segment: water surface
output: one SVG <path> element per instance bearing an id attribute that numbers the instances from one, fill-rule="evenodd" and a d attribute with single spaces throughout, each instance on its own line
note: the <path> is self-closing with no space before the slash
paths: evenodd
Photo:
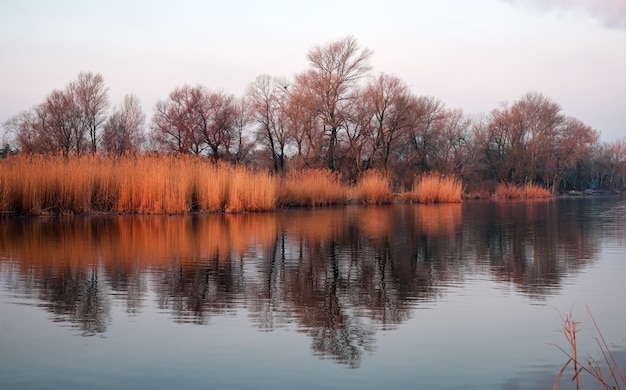
<path id="1" fill-rule="evenodd" d="M 571 312 L 580 323 L 579 350 L 598 358 L 588 306 L 617 357 L 626 362 L 626 313 L 623 309 L 626 285 L 626 202 L 623 197 L 546 200 L 535 202 L 469 202 L 451 205 L 398 205 L 378 207 L 354 206 L 313 210 L 295 210 L 261 214 L 185 216 L 127 216 L 8 219 L 0 221 L 0 388 L 221 388 L 290 389 L 470 388 L 485 389 L 551 388 L 566 357 L 556 346 L 567 347 L 561 332 L 561 316 Z M 568 377 L 559 388 L 572 388 Z"/>

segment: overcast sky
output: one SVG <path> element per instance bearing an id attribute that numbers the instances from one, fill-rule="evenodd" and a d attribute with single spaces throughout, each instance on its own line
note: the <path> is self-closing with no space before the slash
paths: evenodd
<path id="1" fill-rule="evenodd" d="M 112 104 L 119 104 L 126 93 L 137 94 L 149 118 L 156 101 L 164 98 L 177 86 L 198 84 L 242 96 L 248 84 L 261 74 L 289 77 L 308 68 L 306 54 L 311 47 L 351 35 L 363 46 L 372 50 L 373 73 L 393 73 L 408 83 L 415 94 L 436 96 L 450 108 L 460 108 L 469 113 L 488 113 L 504 101 L 515 101 L 528 91 L 540 92 L 561 105 L 564 113 L 577 118 L 599 131 L 604 142 L 626 137 L 626 0 L 425 0 L 345 1 L 337 0 L 297 1 L 292 0 L 210 1 L 110 0 L 106 1 L 64 0 L 0 0 L 0 123 L 42 101 L 55 88 L 63 88 L 83 70 L 103 74 Z"/>

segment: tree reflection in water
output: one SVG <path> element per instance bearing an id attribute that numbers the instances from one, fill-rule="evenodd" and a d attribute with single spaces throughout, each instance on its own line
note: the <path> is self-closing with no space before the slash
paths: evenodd
<path id="1" fill-rule="evenodd" d="M 376 331 L 393 328 L 413 316 L 415 308 L 436 302 L 448 289 L 479 273 L 500 282 L 513 284 L 521 292 L 538 301 L 559 289 L 562 278 L 596 256 L 599 238 L 593 224 L 578 223 L 580 205 L 552 200 L 532 203 L 469 202 L 463 205 L 398 205 L 382 207 L 353 206 L 318 210 L 297 210 L 264 214 L 187 216 L 137 216 L 3 220 L 0 224 L 0 261 L 3 284 L 15 294 L 40 300 L 40 306 L 52 313 L 54 321 L 67 321 L 79 327 L 83 335 L 106 333 L 112 300 L 124 301 L 129 315 L 140 315 L 149 290 L 156 292 L 158 309 L 169 311 L 174 321 L 207 324 L 212 316 L 246 309 L 254 323 L 263 331 L 294 325 L 310 338 L 314 354 L 357 368 L 365 354 L 374 352 Z"/>

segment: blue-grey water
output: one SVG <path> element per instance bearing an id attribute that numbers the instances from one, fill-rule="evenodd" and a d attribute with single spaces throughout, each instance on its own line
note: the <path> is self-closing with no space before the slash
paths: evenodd
<path id="1" fill-rule="evenodd" d="M 622 370 L 626 372 L 626 199 L 622 197 L 588 197 L 525 202 L 470 201 L 452 205 L 353 206 L 312 210 L 293 210 L 259 214 L 187 216 L 118 216 L 0 219 L 0 389 L 172 389 L 551 389 L 562 366 L 567 362 L 568 345 L 562 333 L 562 317 L 571 314 L 578 323 L 578 357 L 602 362 L 592 315 Z M 566 367 L 558 388 L 574 388 L 572 367 Z M 597 382 L 582 372 L 583 388 L 598 388 Z"/>

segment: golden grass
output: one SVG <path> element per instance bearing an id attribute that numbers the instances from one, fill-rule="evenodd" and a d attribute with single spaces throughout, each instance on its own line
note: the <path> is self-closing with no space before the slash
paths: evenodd
<path id="1" fill-rule="evenodd" d="M 275 177 L 266 172 L 260 172 L 254 173 L 243 167 L 235 167 L 231 169 L 230 181 L 228 188 L 228 200 L 226 212 L 261 211 L 268 211 L 275 208 L 276 198 L 276 189 L 277 185 Z"/>
<path id="2" fill-rule="evenodd" d="M 461 181 L 453 175 L 444 175 L 437 173 L 428 173 L 416 177 L 414 181 L 413 190 L 406 195 L 407 200 L 422 203 L 458 203 L 462 202 L 463 189 Z"/>
<path id="3" fill-rule="evenodd" d="M 281 206 L 322 206 L 345 203 L 347 199 L 347 190 L 341 183 L 341 178 L 339 174 L 323 169 L 308 169 L 306 170 L 288 172 L 286 176 L 281 180 L 277 193 L 278 203 Z"/>
<path id="4" fill-rule="evenodd" d="M 497 199 L 519 199 L 540 198 L 544 198 L 552 196 L 550 191 L 540 186 L 530 183 L 527 184 L 523 187 L 516 186 L 511 184 L 501 183 L 496 188 L 494 196 Z"/>
<path id="5" fill-rule="evenodd" d="M 525 185 L 524 189 L 524 193 L 526 198 L 543 198 L 550 197 L 553 195 L 552 194 L 549 190 L 537 185 L 529 183 Z"/>
<path id="6" fill-rule="evenodd" d="M 72 158 L 19 155 L 0 161 L 0 213 L 22 215 L 111 213 L 130 214 L 183 214 L 191 211 L 210 212 L 228 211 L 233 212 L 273 210 L 275 206 L 276 192 L 276 179 L 266 173 L 256 173 L 246 168 L 223 164 L 216 164 L 200 158 L 188 156 L 130 156 L 117 159 L 94 156 L 85 156 Z"/>
<path id="7" fill-rule="evenodd" d="M 34 155 L 18 155 L 0 160 L 0 215 L 92 214 L 97 213 L 130 214 L 183 214 L 191 212 L 209 213 L 218 212 L 238 213 L 243 212 L 270 211 L 276 208 L 297 206 L 314 207 L 341 204 L 351 201 L 368 204 L 385 204 L 393 201 L 389 178 L 376 170 L 362 175 L 355 185 L 348 187 L 342 183 L 340 174 L 322 169 L 312 169 L 288 172 L 284 177 L 273 176 L 267 172 L 259 172 L 243 166 L 219 163 L 192 156 L 159 156 L 146 154 L 111 158 L 99 156 L 66 157 Z M 461 202 L 461 182 L 453 176 L 430 174 L 417 178 L 414 190 L 405 197 L 409 200 L 424 203 Z"/>
<path id="8" fill-rule="evenodd" d="M 385 204 L 390 203 L 393 199 L 393 194 L 391 190 L 389 178 L 379 171 L 371 170 L 363 173 L 359 178 L 356 184 L 348 189 L 348 197 L 349 199 L 359 203 L 372 204 Z"/>

